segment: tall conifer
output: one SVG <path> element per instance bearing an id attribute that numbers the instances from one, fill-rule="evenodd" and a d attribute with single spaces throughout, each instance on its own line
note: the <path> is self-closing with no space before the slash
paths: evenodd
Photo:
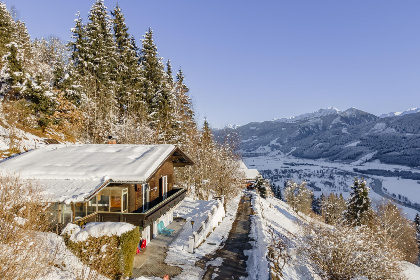
<path id="1" fill-rule="evenodd" d="M 359 226 L 366 223 L 370 213 L 371 209 L 371 201 L 369 197 L 369 188 L 366 186 L 367 182 L 363 178 L 360 180 L 356 177 L 354 183 L 351 188 L 351 196 L 348 201 L 347 205 L 348 209 L 345 213 L 346 220 L 352 225 Z"/>
<path id="2" fill-rule="evenodd" d="M 139 59 L 134 41 L 128 32 L 128 27 L 126 26 L 125 19 L 120 7 L 117 5 L 112 12 L 113 18 L 113 24 L 114 36 L 117 49 L 116 66 L 117 64 L 116 73 L 116 97 L 119 109 L 119 116 L 120 122 L 126 118 L 129 113 L 133 111 L 142 112 L 144 108 L 141 105 L 143 100 L 141 88 L 141 69 L 139 63 Z"/>

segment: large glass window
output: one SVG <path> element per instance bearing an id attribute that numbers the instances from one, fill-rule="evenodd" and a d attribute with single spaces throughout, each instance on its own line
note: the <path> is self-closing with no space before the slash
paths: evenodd
<path id="1" fill-rule="evenodd" d="M 87 215 L 91 214 L 97 211 L 96 208 L 97 200 L 95 195 L 89 202 L 88 200 L 87 207 Z"/>
<path id="2" fill-rule="evenodd" d="M 109 195 L 104 194 L 100 194 L 98 195 L 97 196 L 97 207 L 98 211 L 109 211 Z"/>
<path id="3" fill-rule="evenodd" d="M 71 209 L 71 205 L 63 204 L 62 205 L 62 223 L 65 224 L 69 223 L 73 221 L 73 213 Z"/>
<path id="4" fill-rule="evenodd" d="M 128 188 L 120 187 L 107 187 L 102 190 L 93 198 L 88 202 L 87 206 L 87 210 L 88 214 L 95 212 L 93 211 L 112 212 L 127 212 L 128 208 Z"/>
<path id="5" fill-rule="evenodd" d="M 121 188 L 111 188 L 109 189 L 110 193 L 111 205 L 110 211 L 113 212 L 121 212 L 122 204 L 122 195 Z"/>
<path id="6" fill-rule="evenodd" d="M 75 220 L 77 220 L 83 217 L 85 217 L 86 214 L 84 206 L 84 203 L 80 202 L 81 203 L 75 203 Z"/>

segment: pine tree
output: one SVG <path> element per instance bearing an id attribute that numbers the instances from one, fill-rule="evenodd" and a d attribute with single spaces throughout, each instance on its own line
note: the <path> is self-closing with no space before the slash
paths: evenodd
<path id="1" fill-rule="evenodd" d="M 345 214 L 345 217 L 348 223 L 357 226 L 368 223 L 369 216 L 371 212 L 371 201 L 369 197 L 369 188 L 366 186 L 367 182 L 363 178 L 359 181 L 356 177 L 354 183 L 351 188 L 351 196 L 347 203 L 348 208 Z"/>
<path id="2" fill-rule="evenodd" d="M 417 213 L 415 217 L 414 221 L 416 228 L 417 234 L 420 234 L 420 217 L 418 213 Z"/>
<path id="3" fill-rule="evenodd" d="M 72 33 L 72 39 L 75 41 L 70 41 L 68 45 L 69 49 L 71 52 L 71 59 L 73 66 L 75 70 L 75 74 L 79 74 L 77 78 L 83 77 L 88 74 L 87 72 L 87 44 L 86 31 L 85 27 L 82 22 L 79 11 L 76 15 L 77 17 L 75 20 L 76 23 L 74 28 L 71 29 Z"/>
<path id="4" fill-rule="evenodd" d="M 172 89 L 174 85 L 174 80 L 172 74 L 172 67 L 171 62 L 168 58 L 166 65 L 166 75 L 167 83 L 170 87 Z"/>
<path id="5" fill-rule="evenodd" d="M 145 94 L 145 100 L 148 107 L 149 119 L 157 133 L 157 137 L 156 141 L 162 143 L 171 142 L 171 136 L 173 135 L 171 113 L 172 115 L 172 101 L 173 103 L 170 87 L 167 82 L 166 74 L 162 60 L 158 55 L 157 48 L 153 40 L 153 32 L 150 28 L 143 37 L 142 44 L 142 49 L 140 55 L 140 60 L 143 71 L 144 78 L 143 83 L 143 87 Z"/>
<path id="6" fill-rule="evenodd" d="M 187 137 L 188 134 L 197 129 L 197 126 L 195 120 L 195 116 L 193 107 L 191 99 L 188 95 L 189 89 L 184 82 L 185 77 L 182 69 L 179 69 L 176 76 L 176 82 L 173 90 L 173 94 L 174 98 L 173 105 L 174 126 L 176 130 L 178 137 L 177 141 L 183 143 Z"/>
<path id="7" fill-rule="evenodd" d="M 314 197 L 316 196 L 312 195 L 312 211 L 317 214 L 321 214 L 321 201 L 319 197 Z"/>
<path id="8" fill-rule="evenodd" d="M 5 95 L 6 98 L 22 98 L 24 86 L 26 84 L 25 73 L 25 53 L 29 56 L 28 43 L 30 48 L 30 41 L 27 32 L 25 34 L 26 28 L 22 22 L 15 22 L 4 3 L 0 3 L 0 52 L 1 56 L 0 65 L 0 92 Z"/>
<path id="9" fill-rule="evenodd" d="M 87 140 L 96 143 L 101 143 L 106 136 L 112 134 L 113 128 L 116 118 L 116 101 L 115 97 L 116 87 L 115 79 L 116 75 L 116 45 L 113 39 L 112 26 L 112 21 L 102 0 L 96 0 L 89 13 L 87 25 L 83 25 L 80 18 L 76 19 L 76 27 L 72 30 L 75 41 L 70 44 L 73 50 L 72 55 L 77 77 L 81 84 L 83 92 L 86 96 L 86 101 L 84 105 L 84 109 L 87 115 L 86 133 Z"/>
<path id="10" fill-rule="evenodd" d="M 4 3 L 0 2 L 0 58 L 2 58 L 9 50 L 7 46 L 12 40 L 12 38 L 15 28 L 15 23 L 10 13 L 7 9 L 6 5 Z M 2 68 L 3 64 L 3 63 L 0 59 L 0 69 Z"/>
<path id="11" fill-rule="evenodd" d="M 145 109 L 141 106 L 143 100 L 141 88 L 141 83 L 142 79 L 141 74 L 141 69 L 139 63 L 139 59 L 137 51 L 137 47 L 133 45 L 134 41 L 128 32 L 128 27 L 126 26 L 125 19 L 120 7 L 117 5 L 112 12 L 113 18 L 113 24 L 114 36 L 117 49 L 116 66 L 116 98 L 118 103 L 119 113 L 119 122 L 121 123 L 127 119 L 128 115 L 132 112 L 142 113 Z"/>

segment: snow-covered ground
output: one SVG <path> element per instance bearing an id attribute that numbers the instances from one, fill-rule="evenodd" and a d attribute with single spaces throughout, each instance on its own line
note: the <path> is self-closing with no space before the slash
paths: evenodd
<path id="1" fill-rule="evenodd" d="M 271 237 L 270 230 L 282 236 L 284 241 L 289 247 L 288 252 L 292 258 L 284 265 L 283 274 L 284 280 L 300 279 L 304 280 L 308 279 L 321 279 L 311 271 L 311 267 L 303 260 L 298 257 L 295 250 L 298 239 L 301 234 L 299 223 L 304 223 L 307 217 L 298 216 L 286 203 L 275 198 L 268 198 L 264 199 L 252 192 L 252 196 L 252 201 L 255 214 L 252 220 L 252 231 L 251 235 L 255 240 L 255 245 L 253 249 L 248 252 L 249 257 L 247 264 L 247 270 L 249 274 L 249 279 L 269 279 L 269 264 L 266 258 L 268 245 L 271 243 Z"/>
<path id="2" fill-rule="evenodd" d="M 269 265 L 266 258 L 267 254 L 267 249 L 271 241 L 271 237 L 270 230 L 279 234 L 288 247 L 287 253 L 291 256 L 286 263 L 282 271 L 284 280 L 308 280 L 313 279 L 320 280 L 321 278 L 317 275 L 313 271 L 306 260 L 301 257 L 296 250 L 297 243 L 302 235 L 300 224 L 311 221 L 311 218 L 301 214 L 297 215 L 286 203 L 276 198 L 269 197 L 264 199 L 253 193 L 253 202 L 255 214 L 252 220 L 252 231 L 251 236 L 255 239 L 254 248 L 248 252 L 249 258 L 247 264 L 247 269 L 250 280 L 257 279 L 268 279 L 269 269 Z M 402 262 L 404 273 L 409 280 L 420 280 L 420 267 L 406 262 Z"/>
<path id="3" fill-rule="evenodd" d="M 46 145 L 43 139 L 30 133 L 24 131 L 13 126 L 9 124 L 3 112 L 3 106 L 0 101 L 0 150 L 3 154 L 3 158 L 9 156 L 8 150 L 11 148 L 17 149 L 21 152 L 41 147 L 46 146 Z"/>
<path id="4" fill-rule="evenodd" d="M 227 238 L 232 227 L 232 224 L 235 219 L 240 196 L 237 197 L 227 202 L 226 208 L 226 216 L 216 229 L 207 237 L 206 241 L 199 246 L 192 254 L 188 252 L 188 240 L 191 235 L 193 230 L 197 231 L 200 226 L 201 222 L 205 220 L 210 212 L 212 207 L 218 202 L 214 201 L 203 201 L 186 198 L 176 210 L 173 214 L 179 216 L 186 218 L 187 222 L 177 238 L 170 245 L 165 262 L 168 264 L 181 267 L 183 270 L 181 274 L 172 279 L 201 279 L 205 271 L 194 265 L 198 260 L 206 255 L 214 253 Z M 194 229 L 192 229 L 190 221 L 194 221 Z M 218 261 L 221 265 L 221 260 Z M 213 260 L 213 265 L 216 264 Z"/>

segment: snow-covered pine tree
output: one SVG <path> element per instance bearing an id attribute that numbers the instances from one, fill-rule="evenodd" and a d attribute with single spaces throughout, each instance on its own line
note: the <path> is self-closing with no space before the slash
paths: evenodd
<path id="1" fill-rule="evenodd" d="M 174 123 L 177 135 L 177 138 L 173 139 L 180 143 L 186 143 L 189 135 L 194 131 L 198 129 L 195 121 L 195 116 L 193 107 L 191 99 L 188 95 L 189 89 L 186 85 L 184 81 L 185 77 L 183 72 L 181 68 L 180 68 L 176 76 L 176 80 L 175 84 L 173 88 L 173 98 L 174 96 L 173 109 Z"/>
<path id="2" fill-rule="evenodd" d="M 19 98 L 24 88 L 25 81 L 24 70 L 25 62 L 23 46 L 20 39 L 20 34 L 22 31 L 22 27 L 18 27 L 18 23 L 14 21 L 9 11 L 4 3 L 0 3 L 0 53 L 1 57 L 0 64 L 1 65 L 0 72 L 0 92 L 7 98 Z"/>
<path id="3" fill-rule="evenodd" d="M 75 65 L 78 72 L 78 76 L 87 99 L 84 105 L 84 108 L 88 117 L 86 126 L 87 130 L 87 140 L 96 143 L 102 143 L 105 136 L 112 134 L 113 127 L 116 117 L 116 101 L 115 96 L 116 86 L 115 82 L 116 70 L 116 45 L 113 39 L 112 26 L 112 21 L 104 4 L 103 0 L 96 0 L 89 12 L 87 25 L 83 26 L 80 19 L 76 19 L 76 26 L 73 30 L 73 35 L 76 39 L 73 50 L 76 49 L 77 53 L 73 53 L 73 57 L 76 57 Z"/>
<path id="4" fill-rule="evenodd" d="M 345 217 L 347 222 L 352 225 L 359 226 L 367 223 L 369 219 L 369 215 L 371 214 L 371 201 L 369 197 L 369 188 L 366 186 L 367 182 L 362 178 L 359 180 L 356 176 L 354 183 L 351 187 L 351 196 L 347 203 L 347 209 L 345 213 Z"/>
<path id="5" fill-rule="evenodd" d="M 141 85 L 142 79 L 141 72 L 141 68 L 139 64 L 139 57 L 137 51 L 137 47 L 133 45 L 134 41 L 128 32 L 128 28 L 126 25 L 124 16 L 121 9 L 117 4 L 112 13 L 113 19 L 113 24 L 114 36 L 116 44 L 117 53 L 116 60 L 116 97 L 118 105 L 118 119 L 120 124 L 122 124 L 136 112 L 137 120 L 144 118 L 146 115 L 142 115 L 145 111 Z"/>
<path id="6" fill-rule="evenodd" d="M 0 58 L 2 58 L 5 54 L 9 52 L 9 48 L 6 46 L 12 41 L 12 37 L 15 29 L 15 23 L 12 17 L 5 4 L 1 2 L 0 3 Z M 1 59 L 0 62 L 0 69 L 3 67 L 4 63 Z"/>
<path id="7" fill-rule="evenodd" d="M 156 142 L 170 142 L 170 138 L 172 126 L 171 120 L 172 106 L 172 95 L 166 77 L 165 68 L 161 58 L 158 55 L 157 48 L 153 40 L 153 32 L 151 27 L 142 38 L 142 49 L 140 55 L 140 60 L 143 71 L 144 78 L 143 83 L 143 87 L 145 94 L 145 98 L 148 109 L 149 119 L 157 134 Z"/>
<path id="8" fill-rule="evenodd" d="M 174 84 L 174 80 L 172 74 L 172 68 L 171 61 L 168 59 L 166 63 L 166 76 L 167 84 L 171 87 L 169 88 L 173 88 Z"/>
<path id="9" fill-rule="evenodd" d="M 71 37 L 74 41 L 69 41 L 68 46 L 71 53 L 71 61 L 75 70 L 75 74 L 78 74 L 77 78 L 82 77 L 87 74 L 86 64 L 87 62 L 87 46 L 86 30 L 79 12 L 77 12 L 75 22 L 75 27 L 71 29 L 72 33 Z"/>

